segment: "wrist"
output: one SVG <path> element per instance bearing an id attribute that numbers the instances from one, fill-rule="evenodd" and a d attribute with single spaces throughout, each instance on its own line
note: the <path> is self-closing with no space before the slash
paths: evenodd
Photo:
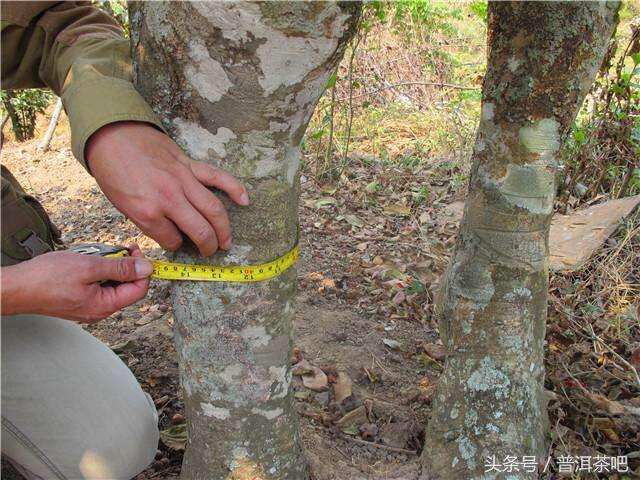
<path id="1" fill-rule="evenodd" d="M 113 157 L 109 153 L 113 152 L 113 147 L 126 140 L 121 135 L 129 136 L 133 135 L 142 127 L 150 128 L 154 131 L 158 131 L 162 132 L 157 126 L 149 122 L 132 120 L 126 120 L 109 123 L 101 127 L 92 134 L 86 141 L 84 155 L 88 170 L 93 175 L 95 171 L 96 164 L 101 162 L 105 159 Z"/>
<path id="2" fill-rule="evenodd" d="M 2 286 L 0 295 L 1 297 L 1 305 L 2 315 L 14 315 L 24 313 L 34 313 L 28 311 L 30 302 L 28 298 L 29 290 L 25 281 L 29 278 L 25 270 L 24 263 L 16 265 L 1 268 L 1 276 Z"/>

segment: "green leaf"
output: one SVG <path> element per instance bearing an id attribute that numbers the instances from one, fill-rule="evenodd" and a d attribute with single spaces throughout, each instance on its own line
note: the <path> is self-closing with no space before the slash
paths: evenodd
<path id="1" fill-rule="evenodd" d="M 575 130 L 573 133 L 573 137 L 575 141 L 581 144 L 583 144 L 586 140 L 586 132 L 582 129 L 578 129 L 580 130 Z"/>
<path id="2" fill-rule="evenodd" d="M 326 88 L 332 88 L 335 86 L 337 79 L 337 71 L 330 76 L 327 82 Z"/>
<path id="3" fill-rule="evenodd" d="M 174 450 L 185 450 L 187 439 L 187 430 L 186 423 L 176 425 L 172 426 L 160 432 L 160 438 L 165 445 L 170 448 Z"/>
<path id="4" fill-rule="evenodd" d="M 333 205 L 337 203 L 335 198 L 329 197 L 324 197 L 317 200 L 316 199 L 315 206 L 316 208 L 320 208 L 324 206 L 326 206 Z"/>

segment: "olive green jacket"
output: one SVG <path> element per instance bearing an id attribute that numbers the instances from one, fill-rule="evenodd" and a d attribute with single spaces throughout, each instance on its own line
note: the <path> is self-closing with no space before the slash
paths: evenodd
<path id="1" fill-rule="evenodd" d="M 77 159 L 86 166 L 84 153 L 86 141 L 99 128 L 114 121 L 129 120 L 146 121 L 161 127 L 152 110 L 135 89 L 131 81 L 132 71 L 129 44 L 115 20 L 89 2 L 3 2 L 0 9 L 1 41 L 1 85 L 3 89 L 12 89 L 48 87 L 61 97 L 70 122 L 72 141 L 72 150 Z"/>
<path id="2" fill-rule="evenodd" d="M 132 69 L 128 43 L 117 24 L 109 15 L 87 2 L 74 1 L 62 2 L 15 2 L 3 1 L 0 5 L 1 51 L 1 69 L 0 86 L 4 89 L 48 87 L 61 97 L 70 123 L 73 154 L 86 167 L 85 146 L 90 136 L 104 125 L 117 121 L 131 120 L 148 122 L 162 128 L 152 110 L 135 89 L 132 83 Z M 3 165 L 2 173 L 2 265 L 16 264 L 53 248 L 59 234 L 36 199 L 25 192 Z"/>

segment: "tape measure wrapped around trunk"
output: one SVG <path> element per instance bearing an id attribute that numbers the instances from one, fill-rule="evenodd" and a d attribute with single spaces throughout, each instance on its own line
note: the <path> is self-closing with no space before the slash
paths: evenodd
<path id="1" fill-rule="evenodd" d="M 163 261 L 152 261 L 154 269 L 151 278 L 168 280 L 187 281 L 244 282 L 255 282 L 264 281 L 276 277 L 295 264 L 299 257 L 299 246 L 297 242 L 292 249 L 283 255 L 267 263 L 252 265 L 228 265 L 224 266 L 188 264 Z M 119 257 L 128 255 L 127 248 L 96 243 L 97 244 L 85 244 L 73 246 L 69 249 L 78 253 L 108 257 Z"/>

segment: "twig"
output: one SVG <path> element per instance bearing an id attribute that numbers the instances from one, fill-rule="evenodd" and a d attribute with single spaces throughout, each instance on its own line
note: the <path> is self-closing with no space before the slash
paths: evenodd
<path id="1" fill-rule="evenodd" d="M 342 102 L 346 100 L 358 98 L 374 94 L 388 89 L 392 89 L 397 87 L 417 85 L 426 86 L 431 86 L 443 88 L 448 88 L 462 90 L 476 90 L 480 87 L 472 87 L 454 84 L 435 82 L 401 82 L 394 84 L 390 84 L 380 88 L 367 92 L 360 94 L 355 96 L 338 98 L 336 101 L 338 102 Z"/>
<path id="2" fill-rule="evenodd" d="M 342 163 L 343 163 L 342 170 L 346 167 L 352 127 L 353 117 L 353 83 L 352 79 L 353 73 L 353 64 L 356 52 L 362 38 L 359 34 L 353 44 L 349 61 L 348 73 L 349 95 L 348 110 L 349 112 L 346 130 L 346 140 Z"/>
<path id="3" fill-rule="evenodd" d="M 634 374 L 636 383 L 640 388 L 640 377 L 636 368 L 620 355 L 600 338 L 595 332 L 592 325 L 588 324 L 589 329 L 593 340 L 597 340 L 600 344 L 610 352 Z"/>
<path id="4" fill-rule="evenodd" d="M 369 446 L 398 453 L 402 453 L 410 455 L 417 455 L 417 451 L 405 449 L 397 447 L 389 446 L 381 444 L 370 442 L 356 438 L 351 437 L 344 435 L 341 437 L 358 444 Z"/>
<path id="5" fill-rule="evenodd" d="M 323 174 L 329 171 L 329 164 L 332 160 L 333 154 L 334 132 L 334 123 L 335 119 L 334 115 L 336 100 L 335 102 L 336 88 L 336 84 L 334 79 L 334 84 L 331 90 L 331 98 L 330 121 L 330 126 L 329 137 L 326 151 L 325 155 L 324 170 L 322 173 Z M 319 168 L 316 172 L 316 177 L 319 178 L 320 174 Z M 337 77 L 337 69 L 334 73 Z"/>

